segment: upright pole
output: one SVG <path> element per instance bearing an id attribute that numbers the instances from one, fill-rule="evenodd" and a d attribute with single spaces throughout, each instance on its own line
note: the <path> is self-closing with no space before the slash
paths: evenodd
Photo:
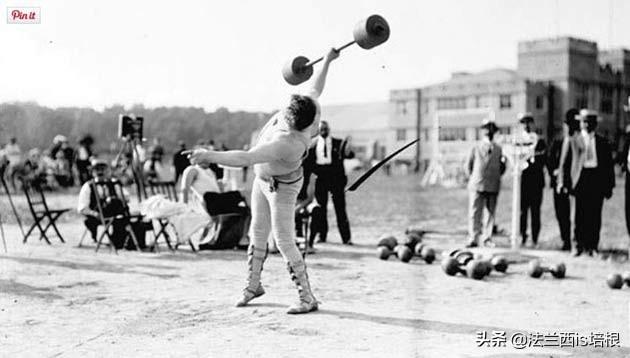
<path id="1" fill-rule="evenodd" d="M 516 144 L 516 139 L 514 136 L 513 145 L 513 158 L 512 181 L 512 202 L 511 225 L 511 243 L 512 249 L 516 250 L 520 247 L 518 243 L 520 211 L 521 178 L 520 157 L 520 147 Z"/>

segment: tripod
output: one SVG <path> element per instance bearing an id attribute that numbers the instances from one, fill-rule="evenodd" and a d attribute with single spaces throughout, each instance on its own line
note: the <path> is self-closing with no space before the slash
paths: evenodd
<path id="1" fill-rule="evenodd" d="M 131 158 L 129 161 L 125 161 L 123 167 L 122 165 L 123 170 L 131 169 L 137 192 L 138 202 L 142 202 L 142 197 L 148 198 L 144 182 L 142 163 L 140 161 L 140 157 L 138 147 L 140 140 L 139 138 L 129 135 L 122 138 L 122 145 L 114 160 L 114 167 L 119 167 L 122 160 L 123 156 Z"/>

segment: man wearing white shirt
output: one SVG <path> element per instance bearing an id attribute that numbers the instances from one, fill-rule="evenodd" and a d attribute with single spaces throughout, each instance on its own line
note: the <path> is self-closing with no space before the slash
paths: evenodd
<path id="1" fill-rule="evenodd" d="M 615 181 L 611 147 L 605 138 L 595 133 L 598 120 L 598 113 L 594 111 L 583 109 L 577 117 L 580 121 L 581 134 L 570 139 L 568 151 L 561 163 L 561 179 L 558 181 L 571 190 L 575 196 L 576 202 L 575 224 L 576 246 L 575 257 L 585 252 L 592 256 L 598 249 L 601 225 L 601 217 L 604 198 L 609 199 L 612 195 L 612 191 L 615 185 Z"/>

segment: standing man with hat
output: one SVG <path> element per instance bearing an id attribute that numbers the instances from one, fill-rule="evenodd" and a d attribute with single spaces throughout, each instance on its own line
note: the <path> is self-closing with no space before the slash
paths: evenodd
<path id="1" fill-rule="evenodd" d="M 491 240 L 494 224 L 495 212 L 502 174 L 505 172 L 505 158 L 502 153 L 502 147 L 493 141 L 494 136 L 498 129 L 497 125 L 489 119 L 485 119 L 481 127 L 482 139 L 472 150 L 467 161 L 467 169 L 469 176 L 469 242 L 467 247 L 478 247 L 480 238 L 483 234 L 483 244 L 492 246 Z M 488 213 L 486 224 L 482 223 L 484 207 Z"/>
<path id="2" fill-rule="evenodd" d="M 547 159 L 547 167 L 550 179 L 550 186 L 553 192 L 555 214 L 559 225 L 560 234 L 563 244 L 561 250 L 566 251 L 571 251 L 571 215 L 570 196 L 568 190 L 558 179 L 561 170 L 560 163 L 561 159 L 568 148 L 570 140 L 579 134 L 579 124 L 575 117 L 579 112 L 576 108 L 571 108 L 566 112 L 563 127 L 563 137 L 554 140 L 549 149 Z"/>
<path id="3" fill-rule="evenodd" d="M 595 132 L 599 117 L 596 111 L 582 109 L 577 117 L 580 122 L 581 134 L 570 139 L 567 154 L 561 161 L 560 183 L 574 193 L 576 201 L 575 223 L 576 247 L 575 257 L 586 251 L 591 257 L 593 252 L 597 253 L 601 226 L 601 217 L 604 198 L 609 199 L 612 195 L 615 182 L 612 154 L 610 145 L 606 139 Z"/>
<path id="4" fill-rule="evenodd" d="M 520 145 L 524 153 L 524 163 L 521 175 L 520 228 L 520 232 L 523 246 L 527 241 L 527 229 L 528 213 L 531 212 L 531 236 L 533 247 L 537 246 L 541 226 L 540 217 L 540 209 L 542 202 L 544 184 L 544 167 L 546 146 L 544 140 L 540 139 L 537 133 L 533 130 L 534 124 L 534 116 L 530 113 L 521 113 L 517 116 L 522 129 L 517 141 L 517 145 Z"/>

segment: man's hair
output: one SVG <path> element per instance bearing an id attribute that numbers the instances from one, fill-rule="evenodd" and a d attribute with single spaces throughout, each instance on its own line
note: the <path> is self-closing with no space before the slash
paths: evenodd
<path id="1" fill-rule="evenodd" d="M 317 108 L 314 102 L 310 97 L 295 94 L 291 96 L 290 102 L 287 108 L 286 119 L 290 126 L 296 130 L 301 131 L 311 125 L 314 121 L 317 110 Z"/>

